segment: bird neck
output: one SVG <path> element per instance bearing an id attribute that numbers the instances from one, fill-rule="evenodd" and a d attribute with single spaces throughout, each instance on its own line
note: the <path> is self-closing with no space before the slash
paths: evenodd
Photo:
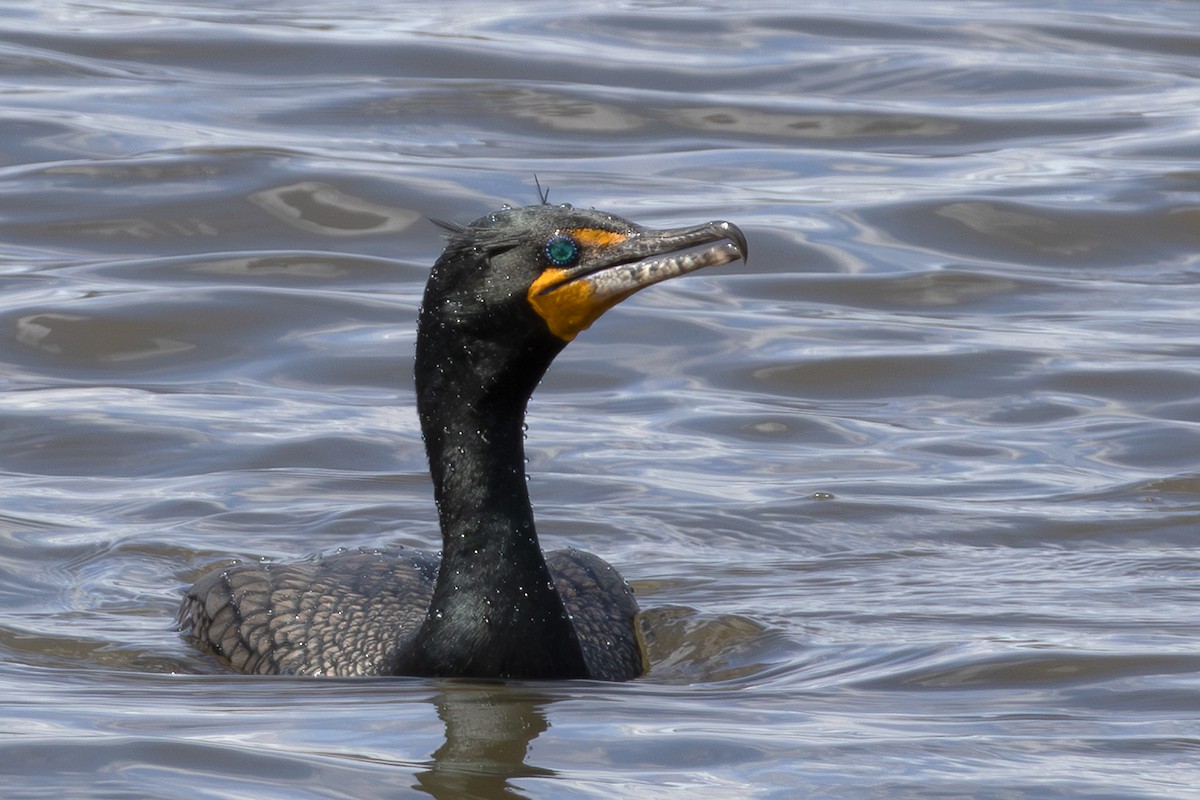
<path id="1" fill-rule="evenodd" d="M 546 366 L 513 369 L 513 352 L 484 343 L 463 343 L 460 337 L 428 336 L 422 327 L 418 333 L 417 381 L 418 409 L 432 476 L 443 541 L 443 554 L 429 612 L 400 666 L 405 673 L 529 678 L 584 677 L 588 675 L 576 633 L 554 584 L 539 546 L 526 483 L 523 428 L 525 407 Z"/>
<path id="2" fill-rule="evenodd" d="M 506 545 L 520 552 L 527 549 L 539 555 L 525 475 L 523 417 L 532 390 L 501 380 L 486 347 L 453 347 L 451 343 L 432 343 L 419 336 L 416 370 L 418 411 L 429 463 L 446 554 L 458 556 L 476 552 L 491 553 L 506 546 L 502 539 L 514 539 Z M 498 539 L 498 527 L 506 534 Z"/>

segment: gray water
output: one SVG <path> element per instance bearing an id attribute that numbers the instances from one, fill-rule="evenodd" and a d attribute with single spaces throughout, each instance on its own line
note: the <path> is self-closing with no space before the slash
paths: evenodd
<path id="1" fill-rule="evenodd" d="M 1193 2 L 733 2 L 521 3 L 50 1 L 0 7 L 0 783 L 4 797 L 385 798 L 1195 798 L 1200 774 L 1200 6 Z M 652 642 L 651 673 L 632 684 L 268 679 L 228 675 L 172 630 L 181 590 L 209 566 L 233 558 L 284 560 L 348 548 L 439 545 L 412 395 L 413 326 L 424 278 L 443 241 L 431 218 L 467 222 L 506 203 L 535 203 L 535 173 L 555 201 L 598 207 L 658 227 L 729 218 L 748 233 L 751 259 L 649 289 L 611 312 L 560 356 L 530 406 L 528 445 L 532 492 L 544 544 L 594 550 L 616 565 L 638 590 Z"/>

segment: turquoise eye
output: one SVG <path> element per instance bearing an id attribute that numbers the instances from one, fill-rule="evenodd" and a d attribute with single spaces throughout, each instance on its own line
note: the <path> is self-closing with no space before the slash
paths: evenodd
<path id="1" fill-rule="evenodd" d="M 550 238 L 545 245 L 545 254 L 549 261 L 558 266 L 565 266 L 575 263 L 579 257 L 579 248 L 577 244 L 571 237 L 559 234 Z"/>

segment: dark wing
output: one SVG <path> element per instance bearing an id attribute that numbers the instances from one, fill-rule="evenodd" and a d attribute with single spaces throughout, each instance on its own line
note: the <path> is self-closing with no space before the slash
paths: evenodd
<path id="1" fill-rule="evenodd" d="M 383 552 L 345 552 L 312 562 L 293 564 L 241 563 L 207 573 L 188 590 L 179 613 L 180 628 L 233 669 L 249 674 L 354 675 L 386 674 L 400 647 L 422 621 L 428 608 L 438 564 L 436 557 L 414 549 Z"/>
<path id="2" fill-rule="evenodd" d="M 632 591 L 616 569 L 598 556 L 574 549 L 552 551 L 546 555 L 547 564 L 573 623 L 592 679 L 622 681 L 641 676 L 645 670 L 643 654 L 635 633 L 634 618 L 640 610 Z"/>

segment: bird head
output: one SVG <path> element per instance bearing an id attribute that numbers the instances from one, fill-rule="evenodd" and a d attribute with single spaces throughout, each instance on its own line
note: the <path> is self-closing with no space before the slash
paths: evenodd
<path id="1" fill-rule="evenodd" d="M 683 228 L 653 230 L 611 214 L 564 205 L 543 204 L 499 210 L 466 226 L 447 226 L 451 231 L 447 247 L 431 273 L 422 310 L 422 327 L 434 324 L 444 331 L 479 342 L 517 344 L 520 339 L 539 340 L 555 353 L 606 311 L 642 288 L 704 267 L 724 264 L 746 257 L 747 243 L 742 231 L 730 222 L 716 221 Z"/>

